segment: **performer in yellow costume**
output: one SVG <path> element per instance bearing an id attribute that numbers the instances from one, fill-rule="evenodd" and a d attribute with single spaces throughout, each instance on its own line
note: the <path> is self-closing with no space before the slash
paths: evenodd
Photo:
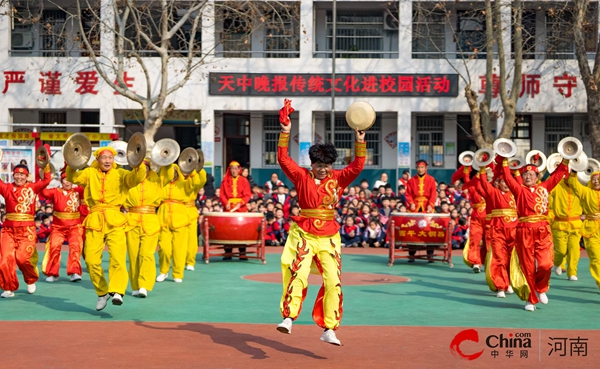
<path id="1" fill-rule="evenodd" d="M 198 193 L 204 186 L 206 182 L 206 173 L 204 169 L 202 169 L 199 174 L 194 176 L 192 179 L 192 191 L 188 194 L 188 198 L 185 204 L 191 224 L 188 227 L 188 246 L 186 256 L 186 265 L 185 269 L 192 271 L 195 269 L 196 257 L 198 250 L 198 222 L 199 214 L 196 205 L 196 200 Z"/>
<path id="2" fill-rule="evenodd" d="M 586 187 L 579 183 L 576 172 L 572 172 L 568 179 L 568 184 L 572 189 L 574 194 L 581 200 L 581 204 L 585 217 L 581 231 L 585 245 L 585 249 L 589 258 L 589 269 L 600 290 L 600 172 L 593 172 Z"/>
<path id="3" fill-rule="evenodd" d="M 119 210 L 126 200 L 128 190 L 138 185 L 146 177 L 146 168 L 143 164 L 131 171 L 120 168 L 114 162 L 115 150 L 111 147 L 103 147 L 93 152 L 96 159 L 91 166 L 82 170 L 77 170 L 67 167 L 67 180 L 71 182 L 84 187 L 84 199 L 90 208 L 90 212 L 83 223 L 86 229 L 85 254 L 85 259 L 90 277 L 98 297 L 96 308 L 99 312 L 104 308 L 112 295 L 114 305 L 121 305 L 128 282 L 128 275 L 126 263 L 126 244 L 125 227 L 127 220 L 124 214 Z M 105 278 L 102 266 L 102 255 L 105 243 L 108 247 L 109 257 L 108 283 Z"/>
<path id="4" fill-rule="evenodd" d="M 129 259 L 129 276 L 132 288 L 132 296 L 147 297 L 148 293 L 154 287 L 156 275 L 155 251 L 157 246 L 161 227 L 156 211 L 162 200 L 163 188 L 168 182 L 169 178 L 161 177 L 150 169 L 150 163 L 146 158 L 143 162 L 146 168 L 146 178 L 138 185 L 130 189 L 124 206 L 127 210 L 127 247 Z"/>
<path id="5" fill-rule="evenodd" d="M 549 201 L 549 206 L 553 216 L 551 224 L 554 248 L 554 270 L 557 275 L 561 275 L 563 270 L 562 268 L 566 260 L 568 280 L 577 281 L 577 268 L 580 257 L 580 245 L 582 221 L 581 216 L 583 212 L 580 199 L 574 195 L 573 191 L 568 184 L 568 178 L 564 178 L 553 190 L 550 194 Z"/>
<path id="6" fill-rule="evenodd" d="M 194 170 L 186 179 L 177 164 L 172 164 L 161 168 L 160 175 L 172 179 L 163 189 L 163 200 L 158 211 L 158 215 L 161 226 L 161 230 L 159 238 L 159 267 L 160 273 L 156 279 L 157 282 L 162 282 L 167 278 L 172 260 L 173 266 L 173 281 L 180 284 L 183 280 L 188 244 L 188 227 L 190 224 L 189 214 L 185 205 L 194 187 L 195 177 L 197 174 Z"/>

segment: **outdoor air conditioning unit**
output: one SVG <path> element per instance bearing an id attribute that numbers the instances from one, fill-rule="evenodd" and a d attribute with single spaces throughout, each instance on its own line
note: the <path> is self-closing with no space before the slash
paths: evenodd
<path id="1" fill-rule="evenodd" d="M 386 10 L 384 10 L 383 22 L 384 30 L 398 30 L 399 27 L 398 16 L 397 14 L 393 14 Z"/>
<path id="2" fill-rule="evenodd" d="M 29 49 L 33 48 L 34 36 L 32 31 L 28 30 L 14 30 L 11 35 L 11 47 L 14 49 Z"/>

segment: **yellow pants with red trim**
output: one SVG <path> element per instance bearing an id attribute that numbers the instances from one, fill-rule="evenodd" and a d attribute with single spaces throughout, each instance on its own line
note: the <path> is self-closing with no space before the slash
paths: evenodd
<path id="1" fill-rule="evenodd" d="M 156 274 L 155 250 L 159 239 L 160 232 L 150 236 L 143 229 L 141 224 L 127 231 L 126 235 L 127 243 L 127 250 L 129 258 L 129 274 L 132 290 L 138 290 L 142 287 L 151 292 L 155 284 Z"/>
<path id="2" fill-rule="evenodd" d="M 579 229 L 566 230 L 562 231 L 563 230 L 552 229 L 552 233 L 554 248 L 554 266 L 559 267 L 563 267 L 566 261 L 567 267 L 567 276 L 577 276 L 578 263 L 580 258 L 580 243 L 581 235 Z"/>
<path id="3" fill-rule="evenodd" d="M 128 283 L 128 275 L 126 261 L 126 239 L 124 226 L 113 226 L 105 222 L 102 231 L 98 231 L 88 228 L 86 230 L 85 253 L 85 259 L 88 271 L 96 292 L 98 296 L 102 296 L 108 293 L 118 293 L 124 296 Z M 107 282 L 102 266 L 102 258 L 105 244 L 108 248 L 109 259 L 108 278 Z"/>
<path id="4" fill-rule="evenodd" d="M 50 276 L 58 277 L 59 273 L 61 256 L 61 248 L 66 239 L 69 245 L 69 251 L 67 263 L 67 275 L 78 274 L 81 276 L 82 272 L 81 260 L 80 262 L 83 241 L 82 240 L 83 228 L 79 223 L 78 225 L 58 227 L 53 225 L 52 231 L 46 244 L 46 251 L 42 263 L 42 270 L 45 275 Z"/>
<path id="5" fill-rule="evenodd" d="M 597 232 L 589 238 L 584 237 L 585 249 L 588 255 L 589 259 L 589 266 L 590 272 L 600 290 L 600 232 Z"/>
<path id="6" fill-rule="evenodd" d="M 173 270 L 172 274 L 173 278 L 183 279 L 188 246 L 188 226 L 184 226 L 174 230 L 163 227 L 161 230 L 159 240 L 159 249 L 158 253 L 159 257 L 159 269 L 161 274 L 168 274 L 172 260 Z"/>
<path id="7" fill-rule="evenodd" d="M 283 282 L 283 292 L 280 304 L 280 310 L 283 317 L 295 319 L 299 316 L 308 286 L 308 277 L 311 271 L 311 265 L 314 261 L 323 279 L 323 282 L 313 309 L 313 319 L 320 327 L 334 330 L 338 328 L 343 314 L 343 295 L 341 289 L 341 241 L 339 233 L 331 236 L 316 236 L 304 231 L 294 223 L 291 227 L 281 258 L 281 262 Z"/>
<path id="8" fill-rule="evenodd" d="M 17 276 L 16 269 L 17 267 L 21 270 L 25 284 L 33 284 L 38 280 L 39 274 L 37 266 L 38 258 L 38 254 L 35 246 L 36 240 L 35 226 L 25 226 L 23 227 L 4 227 L 1 232 L 0 239 L 0 288 L 5 291 L 16 291 L 19 287 L 19 282 Z"/>
<path id="9" fill-rule="evenodd" d="M 190 217 L 190 224 L 188 227 L 188 246 L 186 256 L 186 266 L 195 266 L 196 262 L 196 258 L 198 251 L 199 244 L 198 239 L 199 241 L 198 234 L 198 217 L 194 218 Z"/>

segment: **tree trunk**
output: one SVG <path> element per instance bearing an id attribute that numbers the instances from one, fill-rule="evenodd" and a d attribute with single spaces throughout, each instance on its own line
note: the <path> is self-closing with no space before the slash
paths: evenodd
<path id="1" fill-rule="evenodd" d="M 473 138 L 478 148 L 491 147 L 491 143 L 486 141 L 485 134 L 482 129 L 481 115 L 480 108 L 478 102 L 478 96 L 476 92 L 472 90 L 469 84 L 465 88 L 465 96 L 470 109 L 470 112 L 472 124 L 471 133 L 472 131 Z"/>
<path id="2" fill-rule="evenodd" d="M 592 158 L 600 158 L 600 94 L 596 91 L 588 91 L 588 104 L 587 102 L 588 110 L 588 123 L 589 135 L 588 135 L 592 149 Z"/>
<path id="3" fill-rule="evenodd" d="M 162 118 L 154 118 L 150 115 L 146 120 L 144 126 L 144 134 L 148 150 L 149 150 L 153 147 L 155 142 L 154 137 L 158 130 L 162 124 Z"/>

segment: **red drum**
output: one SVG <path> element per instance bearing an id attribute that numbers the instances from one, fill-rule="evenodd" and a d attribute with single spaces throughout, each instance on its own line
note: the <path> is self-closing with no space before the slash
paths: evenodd
<path id="1" fill-rule="evenodd" d="M 415 250 L 424 250 L 435 247 L 435 249 L 444 251 L 444 258 L 440 261 L 447 261 L 452 267 L 451 256 L 451 238 L 452 230 L 450 230 L 451 221 L 450 214 L 424 213 L 407 213 L 393 212 L 390 216 L 388 224 L 388 229 L 390 240 L 390 258 L 389 265 L 393 265 L 394 257 L 397 251 L 394 246 L 400 246 Z M 417 256 L 416 258 L 425 258 Z"/>
<path id="2" fill-rule="evenodd" d="M 248 258 L 259 258 L 264 262 L 264 245 L 265 219 L 263 213 L 229 212 L 210 212 L 202 214 L 203 220 L 202 227 L 204 234 L 205 243 L 204 248 L 204 260 L 208 263 L 211 250 L 222 250 L 224 246 L 213 246 L 216 245 L 235 245 L 245 247 L 257 246 L 256 252 L 257 256 L 252 256 L 252 251 L 248 249 Z M 211 256 L 219 256 L 223 254 L 214 254 Z"/>

